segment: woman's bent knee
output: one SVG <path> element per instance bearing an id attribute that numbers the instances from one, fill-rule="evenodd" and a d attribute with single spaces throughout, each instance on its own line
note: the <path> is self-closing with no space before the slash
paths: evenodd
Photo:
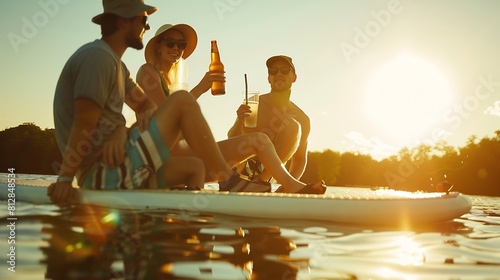
<path id="1" fill-rule="evenodd" d="M 171 94 L 167 99 L 167 101 L 169 101 L 177 106 L 178 104 L 187 105 L 194 105 L 198 106 L 198 104 L 195 98 L 189 92 L 182 90 L 183 91 L 178 91 Z"/>

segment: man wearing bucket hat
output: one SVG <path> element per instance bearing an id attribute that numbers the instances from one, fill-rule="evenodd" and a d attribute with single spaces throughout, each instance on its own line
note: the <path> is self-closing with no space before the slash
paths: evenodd
<path id="1" fill-rule="evenodd" d="M 290 100 L 292 89 L 292 84 L 296 81 L 297 77 L 296 70 L 291 58 L 284 55 L 278 55 L 270 57 L 266 62 L 268 71 L 268 79 L 271 89 L 269 93 L 261 95 L 259 98 L 258 119 L 256 128 L 248 128 L 244 127 L 244 118 L 250 115 L 250 107 L 244 104 L 239 107 L 237 111 L 237 118 L 234 124 L 228 132 L 229 137 L 257 131 L 263 132 L 267 134 L 273 143 L 283 163 L 290 162 L 289 171 L 295 178 L 299 179 L 302 175 L 305 169 L 307 162 L 307 154 L 308 138 L 310 131 L 310 119 L 297 105 Z M 266 181 L 271 179 L 271 175 L 262 167 L 259 161 L 254 158 L 248 161 L 245 170 L 249 175 Z"/>
<path id="2" fill-rule="evenodd" d="M 74 203 L 78 198 L 78 190 L 72 187 L 73 177 L 77 178 L 78 185 L 82 188 L 105 189 L 128 189 L 155 186 L 157 174 L 163 175 L 169 185 L 184 184 L 189 187 L 202 187 L 204 180 L 204 166 L 199 158 L 191 157 L 171 157 L 169 152 L 181 132 L 190 145 L 216 176 L 221 190 L 236 191 L 267 191 L 264 187 L 244 180 L 226 163 L 220 151 L 195 99 L 192 95 L 185 91 L 179 91 L 159 108 L 145 95 L 143 90 L 133 81 L 127 68 L 121 60 L 123 54 L 128 47 L 143 49 L 142 37 L 149 28 L 147 16 L 155 12 L 157 8 L 147 5 L 141 0 L 103 0 L 104 12 L 94 17 L 92 21 L 101 26 L 102 38 L 81 47 L 69 58 L 60 75 L 55 92 L 53 109 L 56 139 L 63 157 L 62 163 L 53 165 L 58 169 L 58 180 L 48 188 L 48 195 L 53 203 L 60 204 Z M 124 102 L 136 113 L 137 122 L 130 130 L 125 127 L 125 119 L 122 113 Z"/>
<path id="3" fill-rule="evenodd" d="M 150 39 L 146 46 L 145 53 L 146 63 L 138 70 L 137 80 L 146 93 L 159 107 L 174 94 L 176 87 L 171 87 L 179 76 L 175 74 L 182 66 L 183 61 L 194 51 L 197 41 L 196 31 L 191 26 L 184 24 L 165 24 L 159 28 L 154 37 Z M 259 158 L 282 186 L 281 191 L 286 192 L 310 193 L 312 191 L 318 194 L 317 188 L 323 194 L 322 182 L 307 185 L 291 176 L 283 166 L 269 138 L 264 134 L 256 132 L 231 138 L 217 142 L 218 146 L 227 162 L 235 166 L 239 163 L 253 156 Z M 189 92 L 196 98 L 209 89 L 213 81 L 226 79 L 222 76 L 214 75 L 209 71 L 205 75 L 201 82 Z M 185 140 L 180 139 L 171 151 L 173 156 L 198 156 Z M 206 180 L 210 182 L 214 179 L 209 171 L 206 176 Z M 270 183 L 260 182 L 259 184 L 270 186 Z"/>

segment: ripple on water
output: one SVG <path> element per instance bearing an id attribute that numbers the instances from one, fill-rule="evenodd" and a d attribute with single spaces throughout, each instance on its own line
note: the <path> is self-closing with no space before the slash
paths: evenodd
<path id="1" fill-rule="evenodd" d="M 378 228 L 309 221 L 257 219 L 192 212 L 166 211 L 120 211 L 102 208 L 82 208 L 62 209 L 49 205 L 16 204 L 16 213 L 19 222 L 16 229 L 18 262 L 16 279 L 43 279 L 49 266 L 76 275 L 85 275 L 89 270 L 86 262 L 78 262 L 78 257 L 93 256 L 97 262 L 109 261 L 109 266 L 98 266 L 102 273 L 111 275 L 107 279 L 128 279 L 129 275 L 125 272 L 124 257 L 136 257 L 137 263 L 144 264 L 142 273 L 152 275 L 158 271 L 172 278 L 197 279 L 360 279 L 407 279 L 416 280 L 441 279 L 445 280 L 486 279 L 500 279 L 500 198 L 473 197 L 473 210 L 452 222 L 406 229 Z M 0 242 L 0 262 L 5 263 L 6 242 Z M 0 272 L 0 279 L 12 279 L 12 274 L 3 268 Z M 137 256 L 118 253 L 117 249 L 139 252 Z M 0 236 L 9 236 L 8 227 L 1 227 Z M 103 242 L 105 246 L 92 247 L 92 242 Z"/>

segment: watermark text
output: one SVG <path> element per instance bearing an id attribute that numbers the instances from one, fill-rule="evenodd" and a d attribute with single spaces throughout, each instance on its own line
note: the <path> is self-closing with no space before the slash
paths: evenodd
<path id="1" fill-rule="evenodd" d="M 8 246 L 7 261 L 8 266 L 7 269 L 12 272 L 15 272 L 16 266 L 16 227 L 17 217 L 15 216 L 16 206 L 15 195 L 16 183 L 16 179 L 15 168 L 8 168 L 8 177 L 7 192 L 8 190 L 7 208 L 8 212 L 7 221 L 8 234 L 7 241 Z"/>

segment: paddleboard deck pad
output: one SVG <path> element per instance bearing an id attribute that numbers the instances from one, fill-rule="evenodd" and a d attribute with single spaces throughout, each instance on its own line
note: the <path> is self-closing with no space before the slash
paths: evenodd
<path id="1" fill-rule="evenodd" d="M 194 211 L 204 213 L 217 213 L 257 218 L 318 220 L 342 223 L 378 225 L 395 225 L 421 223 L 433 223 L 449 221 L 468 213 L 472 207 L 472 203 L 469 197 L 457 192 L 410 192 L 381 188 L 374 189 L 366 188 L 330 187 L 324 195 L 268 193 L 241 193 L 219 192 L 214 185 L 207 184 L 205 189 L 200 191 L 170 190 L 120 190 L 114 191 L 92 190 L 80 190 L 80 203 L 119 209 L 148 210 L 163 210 Z M 39 180 L 16 180 L 15 184 L 9 184 L 5 181 L 0 181 L 0 199 L 9 203 L 22 202 L 27 202 L 35 204 L 51 204 L 50 200 L 47 194 L 47 188 L 51 181 Z"/>

